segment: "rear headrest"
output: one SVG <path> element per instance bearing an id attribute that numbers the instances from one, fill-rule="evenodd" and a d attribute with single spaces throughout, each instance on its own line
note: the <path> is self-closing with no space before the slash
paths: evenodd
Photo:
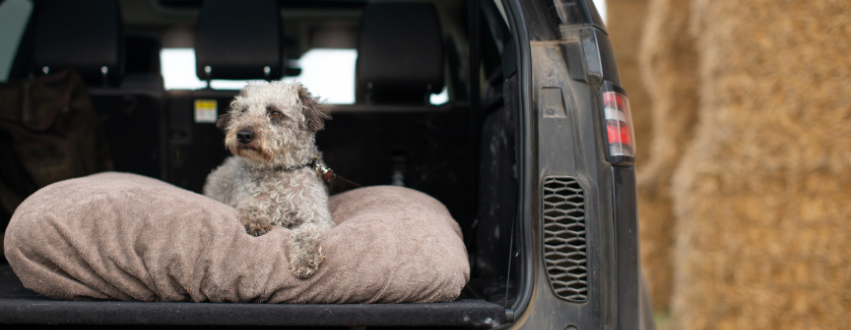
<path id="1" fill-rule="evenodd" d="M 159 40 L 153 37 L 136 35 L 125 36 L 125 74 L 136 73 L 146 73 L 159 74 L 161 71 L 159 54 L 161 49 L 161 44 Z"/>
<path id="2" fill-rule="evenodd" d="M 214 79 L 279 79 L 282 74 L 281 29 L 280 14 L 276 0 L 229 1 L 225 0 L 205 0 L 200 13 L 195 49 L 196 55 L 196 74 L 201 80 Z M 209 74 L 204 70 L 209 67 Z"/>
<path id="3" fill-rule="evenodd" d="M 427 102 L 429 93 L 441 92 L 444 82 L 444 66 L 443 37 L 435 7 L 429 3 L 369 3 L 362 16 L 358 43 L 357 74 L 357 93 L 359 102 L 380 103 L 420 103 Z"/>
<path id="4" fill-rule="evenodd" d="M 36 1 L 35 24 L 32 64 L 31 70 L 38 72 L 55 72 L 68 68 L 76 69 L 87 85 L 103 86 L 105 77 L 112 86 L 118 85 L 122 74 L 121 17 L 117 3 L 113 0 L 77 0 L 73 1 Z"/>

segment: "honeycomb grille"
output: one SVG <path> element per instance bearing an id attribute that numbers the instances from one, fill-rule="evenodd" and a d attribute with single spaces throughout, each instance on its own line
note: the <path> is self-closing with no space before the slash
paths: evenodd
<path id="1" fill-rule="evenodd" d="M 543 186 L 543 211 L 544 223 L 543 227 L 544 249 L 544 257 L 550 285 L 553 291 L 558 297 L 573 302 L 587 302 L 588 289 L 586 259 L 586 237 L 584 195 L 583 190 L 575 179 L 567 177 L 549 178 L 545 179 Z"/>

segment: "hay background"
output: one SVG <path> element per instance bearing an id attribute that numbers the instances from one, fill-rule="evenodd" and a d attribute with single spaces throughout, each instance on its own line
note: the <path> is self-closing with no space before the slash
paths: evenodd
<path id="1" fill-rule="evenodd" d="M 675 257 L 676 272 L 672 311 L 675 329 L 851 329 L 851 164 L 851 1 L 693 0 L 691 30 L 695 35 L 699 58 L 700 111 L 696 133 L 674 175 L 673 201 L 678 222 Z"/>

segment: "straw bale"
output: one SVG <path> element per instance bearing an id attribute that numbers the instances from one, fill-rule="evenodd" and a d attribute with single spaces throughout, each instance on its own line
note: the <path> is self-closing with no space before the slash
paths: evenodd
<path id="1" fill-rule="evenodd" d="M 643 88 L 648 92 L 649 101 L 642 112 L 634 110 L 633 116 L 649 122 L 648 143 L 639 144 L 639 152 L 649 156 L 645 162 L 637 161 L 639 218 L 642 264 L 647 277 L 655 311 L 667 311 L 671 293 L 673 273 L 672 256 L 674 240 L 674 219 L 670 197 L 671 176 L 683 153 L 686 143 L 691 140 L 697 112 L 697 59 L 693 37 L 688 33 L 690 7 L 688 2 L 673 0 L 650 0 L 647 5 L 645 23 L 633 30 L 642 33 L 632 37 L 636 47 L 626 49 L 636 52 L 639 72 L 628 72 L 640 76 Z M 635 11 L 624 11 L 622 15 L 634 15 Z M 609 12 L 614 13 L 617 8 L 610 8 Z M 621 49 L 616 47 L 616 53 Z"/>
<path id="2" fill-rule="evenodd" d="M 693 0 L 691 25 L 699 55 L 699 113 L 695 135 L 674 175 L 673 204 L 677 219 L 674 292 L 671 309 L 675 329 L 851 329 L 851 226 L 851 54 L 851 1 Z"/>

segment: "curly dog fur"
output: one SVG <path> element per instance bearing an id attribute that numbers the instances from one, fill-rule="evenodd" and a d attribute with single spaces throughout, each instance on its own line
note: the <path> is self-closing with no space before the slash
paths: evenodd
<path id="1" fill-rule="evenodd" d="M 314 98 L 302 85 L 278 81 L 250 84 L 232 101 L 230 110 L 221 116 L 217 124 L 226 133 L 225 144 L 234 156 L 229 158 L 209 175 L 204 187 L 204 195 L 232 206 L 239 211 L 241 221 L 250 235 L 259 236 L 271 230 L 273 224 L 292 229 L 289 254 L 290 269 L 293 274 L 304 279 L 313 275 L 323 260 L 319 239 L 320 235 L 334 226 L 328 206 L 328 190 L 312 166 L 305 166 L 321 156 L 315 145 L 315 133 L 324 128 L 324 120 L 330 118 L 322 109 L 318 98 Z"/>

